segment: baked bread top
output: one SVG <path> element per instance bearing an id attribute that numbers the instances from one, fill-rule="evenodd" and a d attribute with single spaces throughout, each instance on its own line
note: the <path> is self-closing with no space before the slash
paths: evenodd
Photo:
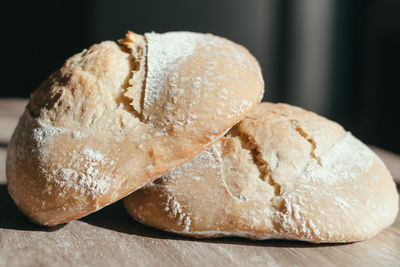
<path id="1" fill-rule="evenodd" d="M 118 43 L 105 41 L 69 58 L 62 67 L 50 76 L 32 95 L 9 144 L 7 159 L 7 181 L 10 194 L 19 208 L 35 222 L 45 225 L 55 225 L 79 218 L 119 199 L 148 183 L 203 151 L 243 117 L 262 98 L 264 85 L 259 65 L 253 56 L 243 47 L 223 38 L 211 35 L 187 32 L 147 33 L 142 36 L 130 32 Z"/>
<path id="2" fill-rule="evenodd" d="M 393 222 L 398 210 L 398 195 L 392 177 L 383 163 L 370 149 L 336 123 L 303 109 L 285 104 L 261 103 L 219 141 L 194 159 L 172 170 L 161 178 L 128 196 L 124 201 L 127 210 L 138 221 L 153 227 L 194 237 L 240 236 L 254 239 L 280 238 L 302 240 L 312 242 L 348 242 L 364 240 L 373 236 Z"/>

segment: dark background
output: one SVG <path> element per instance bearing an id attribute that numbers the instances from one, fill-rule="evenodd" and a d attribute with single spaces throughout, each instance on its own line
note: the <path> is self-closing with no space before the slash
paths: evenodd
<path id="1" fill-rule="evenodd" d="M 400 0 L 364 1 L 336 0 L 267 0 L 137 1 L 118 1 L 94 0 L 89 1 L 9 1 L 1 4 L 2 54 L 1 60 L 3 67 L 0 97 L 28 97 L 49 74 L 61 66 L 65 59 L 96 42 L 120 39 L 128 29 L 138 33 L 151 31 L 162 32 L 174 30 L 185 30 L 212 33 L 226 37 L 247 47 L 257 58 L 262 66 L 266 86 L 265 101 L 284 102 L 301 106 L 319 113 L 342 124 L 363 141 L 400 153 L 400 100 Z"/>

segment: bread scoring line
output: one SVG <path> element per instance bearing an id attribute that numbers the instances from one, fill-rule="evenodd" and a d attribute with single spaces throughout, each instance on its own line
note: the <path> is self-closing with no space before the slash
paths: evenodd
<path id="1" fill-rule="evenodd" d="M 312 148 L 311 152 L 310 153 L 311 157 L 315 159 L 321 167 L 322 165 L 321 158 L 315 154 L 315 151 L 317 147 L 317 145 L 314 139 L 302 128 L 300 123 L 298 120 L 294 119 L 290 119 L 289 116 L 280 112 L 275 111 L 271 110 L 272 111 L 268 111 L 268 113 L 276 114 L 277 115 L 286 118 L 289 122 L 291 127 L 303 138 L 308 142 L 309 142 Z"/>
<path id="2" fill-rule="evenodd" d="M 260 174 L 259 178 L 264 181 L 268 182 L 269 185 L 273 187 L 274 191 L 274 197 L 282 195 L 281 189 L 281 185 L 277 183 L 274 179 L 272 175 L 272 171 L 269 166 L 269 163 L 265 160 L 264 160 L 262 156 L 262 152 L 259 146 L 254 138 L 248 134 L 242 131 L 236 126 L 234 126 L 231 131 L 230 136 L 238 138 L 242 149 L 248 150 L 253 162 L 256 166 Z"/>

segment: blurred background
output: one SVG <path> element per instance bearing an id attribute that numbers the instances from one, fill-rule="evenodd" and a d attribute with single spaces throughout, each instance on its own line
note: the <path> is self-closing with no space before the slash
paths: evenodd
<path id="1" fill-rule="evenodd" d="M 400 72 L 400 0 L 364 1 L 332 0 L 210 0 L 190 1 L 186 0 L 162 1 L 149 0 L 145 1 L 92 0 L 88 1 L 7 1 L 3 3 L 1 20 L 3 53 L 1 59 L 7 71 L 3 73 L 0 97 L 16 97 L 27 98 L 49 74 L 61 66 L 65 59 L 96 42 L 120 39 L 128 29 L 140 33 L 151 31 L 162 32 L 176 30 L 207 32 L 226 37 L 245 46 L 254 54 L 261 64 L 266 85 L 265 101 L 286 102 L 314 111 L 340 123 L 363 141 L 395 152 L 400 153 Z"/>

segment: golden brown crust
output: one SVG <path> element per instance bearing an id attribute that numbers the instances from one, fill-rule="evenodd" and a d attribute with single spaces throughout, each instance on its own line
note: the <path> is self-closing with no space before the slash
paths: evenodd
<path id="1" fill-rule="evenodd" d="M 150 33 L 143 36 L 130 33 L 118 44 L 108 41 L 95 45 L 67 60 L 60 70 L 51 75 L 31 96 L 30 102 L 20 120 L 9 145 L 7 159 L 7 175 L 9 192 L 19 208 L 35 222 L 46 225 L 55 225 L 79 218 L 119 199 L 202 152 L 248 112 L 261 98 L 263 93 L 263 81 L 258 63 L 243 47 L 216 36 L 184 32 L 161 34 Z"/>
<path id="2" fill-rule="evenodd" d="M 283 238 L 317 242 L 348 242 L 364 240 L 373 236 L 393 222 L 398 210 L 398 196 L 395 185 L 389 172 L 379 158 L 367 147 L 337 124 L 313 113 L 302 109 L 284 104 L 261 103 L 243 120 L 230 130 L 226 136 L 194 159 L 172 170 L 161 178 L 128 196 L 124 201 L 127 210 L 138 221 L 157 228 L 190 236 L 200 237 L 241 236 L 253 239 Z"/>

